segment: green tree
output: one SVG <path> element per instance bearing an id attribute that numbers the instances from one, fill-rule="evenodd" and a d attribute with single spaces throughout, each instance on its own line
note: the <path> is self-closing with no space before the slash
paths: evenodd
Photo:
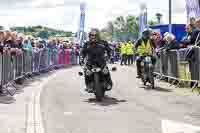
<path id="1" fill-rule="evenodd" d="M 108 23 L 107 27 L 109 35 L 108 33 L 108 35 L 112 36 L 110 37 L 113 38 L 114 32 L 114 26 L 112 22 L 111 21 L 109 22 Z"/>
<path id="2" fill-rule="evenodd" d="M 115 39 L 120 40 L 124 40 L 137 38 L 139 34 L 139 21 L 138 17 L 132 16 L 122 17 L 124 16 L 120 16 L 118 17 L 112 22 L 113 26 L 112 27 L 112 32 Z M 111 30 L 108 28 L 106 28 L 107 30 L 111 32 Z M 109 23 L 108 25 L 110 25 Z"/>
<path id="3" fill-rule="evenodd" d="M 156 25 L 159 24 L 157 21 L 153 20 L 149 20 L 148 23 L 150 26 Z"/>
<path id="4" fill-rule="evenodd" d="M 107 24 L 107 26 L 101 30 L 101 38 L 105 40 L 113 40 L 114 30 L 114 26 L 112 21 L 109 21 Z"/>
<path id="5" fill-rule="evenodd" d="M 119 18 L 118 16 L 114 22 L 114 27 L 116 31 L 121 32 L 125 31 L 126 29 L 126 22 L 123 16 L 119 16 Z"/>
<path id="6" fill-rule="evenodd" d="M 48 39 L 48 35 L 49 36 L 47 31 L 42 31 L 38 33 L 38 37 L 42 38 L 43 39 Z"/>
<path id="7" fill-rule="evenodd" d="M 130 39 L 131 38 L 137 38 L 139 34 L 139 21 L 138 17 L 132 16 L 127 16 L 126 21 L 126 29 L 127 27 L 126 31 L 127 29 L 129 36 L 128 38 Z"/>

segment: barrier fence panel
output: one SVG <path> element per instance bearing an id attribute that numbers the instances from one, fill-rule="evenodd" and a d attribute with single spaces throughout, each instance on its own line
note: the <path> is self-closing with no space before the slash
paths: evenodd
<path id="1" fill-rule="evenodd" d="M 63 64 L 64 64 L 65 57 L 65 53 L 64 49 L 60 49 L 58 53 L 58 63 L 61 67 L 62 65 Z"/>
<path id="2" fill-rule="evenodd" d="M 171 51 L 170 51 L 166 53 L 166 55 L 168 59 L 168 76 L 173 77 L 178 77 L 178 71 L 177 56 L 177 51 L 175 50 Z"/>
<path id="3" fill-rule="evenodd" d="M 200 80 L 200 48 L 198 48 L 197 51 L 198 51 L 197 58 L 198 61 L 197 62 L 198 66 L 197 64 L 198 70 L 198 80 Z"/>
<path id="4" fill-rule="evenodd" d="M 57 66 L 58 64 L 58 50 L 56 49 L 54 50 L 53 51 L 52 57 L 53 55 L 52 60 L 54 61 L 52 61 L 54 66 Z"/>
<path id="5" fill-rule="evenodd" d="M 161 54 L 160 58 L 161 72 L 162 75 L 167 75 L 168 67 L 167 68 L 168 64 L 168 59 L 166 55 L 166 52 L 165 51 L 161 51 L 161 52 L 160 56 Z"/>
<path id="6" fill-rule="evenodd" d="M 69 49 L 65 49 L 64 52 L 64 64 L 66 65 L 67 64 L 71 64 L 71 50 Z"/>
<path id="7" fill-rule="evenodd" d="M 8 83 L 10 80 L 11 82 L 11 57 L 10 53 L 4 53 L 3 56 L 3 64 L 2 68 L 4 68 L 2 70 L 3 74 L 2 81 L 2 85 L 4 85 Z"/>
<path id="8" fill-rule="evenodd" d="M 44 49 L 41 51 L 40 60 L 40 71 L 43 71 L 48 69 L 48 49 Z"/>
<path id="9" fill-rule="evenodd" d="M 74 65 L 77 63 L 76 55 L 76 53 L 75 49 L 72 49 L 71 52 L 71 56 L 70 54 L 71 58 L 71 63 L 69 64 Z"/>
<path id="10" fill-rule="evenodd" d="M 24 73 L 27 74 L 31 73 L 32 71 L 32 51 L 24 51 L 23 55 L 24 53 Z"/>
<path id="11" fill-rule="evenodd" d="M 5 52 L 1 54 L 0 55 L 0 85 L 2 86 L 6 85 L 11 82 L 28 74 L 31 74 L 35 72 L 40 72 L 44 70 L 48 70 L 53 67 L 61 65 L 77 64 L 77 59 L 76 54 L 73 50 L 69 49 L 59 49 L 61 50 L 53 49 L 43 49 L 35 48 L 31 51 L 23 50 L 23 52 L 15 54 L 10 55 L 12 54 L 9 52 Z"/>
<path id="12" fill-rule="evenodd" d="M 194 70 L 192 72 L 192 78 L 195 80 L 200 80 L 200 48 L 194 48 L 194 58 L 195 56 L 194 62 L 196 63 L 192 63 L 191 66 Z"/>
<path id="13" fill-rule="evenodd" d="M 3 78 L 3 56 L 4 55 L 0 54 L 0 86 L 4 85 L 3 84 L 2 82 Z"/>
<path id="14" fill-rule="evenodd" d="M 48 50 L 48 65 L 52 65 L 52 60 L 51 59 L 52 53 L 52 49 L 50 48 L 46 49 Z"/>
<path id="15" fill-rule="evenodd" d="M 49 60 L 48 58 L 49 66 L 50 64 L 53 68 L 54 67 L 58 65 L 58 50 L 54 48 L 55 49 L 50 49 L 48 50 L 49 54 L 48 53 L 49 56 Z"/>
<path id="16" fill-rule="evenodd" d="M 16 65 L 15 63 L 16 71 L 16 77 L 21 77 L 23 74 L 23 54 L 22 53 L 20 54 L 16 56 L 15 55 L 16 61 Z"/>
<path id="17" fill-rule="evenodd" d="M 181 82 L 185 81 L 189 82 L 193 82 L 195 83 L 199 82 L 200 78 L 200 48 L 194 47 L 193 48 L 189 48 L 177 50 L 172 50 L 167 52 L 162 50 L 159 56 L 156 56 L 157 60 L 157 62 L 155 68 L 155 72 L 160 74 L 162 77 L 166 77 L 169 79 L 175 79 Z"/>
<path id="18" fill-rule="evenodd" d="M 178 78 L 185 80 L 191 80 L 191 75 L 190 66 L 189 68 L 190 64 L 189 61 L 186 60 L 186 55 L 187 49 L 180 49 L 182 50 L 178 50 L 177 55 L 178 70 Z"/>
<path id="19" fill-rule="evenodd" d="M 12 55 L 11 58 L 11 75 L 10 79 L 11 77 L 10 81 L 14 81 L 16 78 L 16 62 L 17 64 L 16 60 L 16 56 L 14 55 Z"/>
<path id="20" fill-rule="evenodd" d="M 50 59 L 51 63 L 52 66 L 56 66 L 57 64 L 57 56 L 58 52 L 57 54 L 57 49 L 53 49 L 50 51 L 51 53 Z"/>
<path id="21" fill-rule="evenodd" d="M 33 52 L 33 62 L 32 66 L 33 68 L 33 72 L 39 72 L 40 60 L 40 54 L 41 52 L 37 49 L 36 48 Z"/>

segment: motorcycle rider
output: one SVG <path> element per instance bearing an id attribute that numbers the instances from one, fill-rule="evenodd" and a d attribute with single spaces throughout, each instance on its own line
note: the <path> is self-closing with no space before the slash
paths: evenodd
<path id="1" fill-rule="evenodd" d="M 151 30 L 149 29 L 145 29 L 142 33 L 142 38 L 139 39 L 136 44 L 135 47 L 137 54 L 136 67 L 137 65 L 137 78 L 141 78 L 141 63 L 143 59 L 144 56 L 147 55 L 151 55 L 152 57 L 152 62 L 155 66 L 156 59 L 153 56 L 153 50 L 155 49 L 155 45 L 153 41 L 151 39 Z"/>
<path id="2" fill-rule="evenodd" d="M 108 84 L 106 89 L 107 91 L 112 89 L 113 84 L 111 78 L 110 73 L 108 69 L 106 61 L 110 58 L 111 53 L 111 49 L 109 46 L 108 42 L 105 41 L 100 39 L 100 33 L 98 29 L 92 29 L 89 34 L 89 41 L 86 42 L 83 47 L 80 54 L 80 65 L 86 64 L 86 65 L 89 69 L 91 68 L 90 66 L 94 64 L 98 65 L 98 67 L 100 67 L 103 69 L 107 69 L 108 73 L 107 74 L 103 74 L 105 79 L 106 80 Z M 85 78 L 86 90 L 88 92 L 93 92 L 93 88 L 89 87 L 90 81 L 91 83 L 92 78 L 91 76 L 87 76 L 85 70 L 84 74 Z M 106 57 L 105 58 L 105 53 L 108 56 Z M 84 60 L 86 59 L 86 61 L 84 64 Z"/>

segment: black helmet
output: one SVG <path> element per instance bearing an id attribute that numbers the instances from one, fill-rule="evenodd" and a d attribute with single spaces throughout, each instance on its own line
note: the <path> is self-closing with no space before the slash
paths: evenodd
<path id="1" fill-rule="evenodd" d="M 146 29 L 144 29 L 143 33 L 142 31 L 142 36 L 145 37 L 150 37 L 152 30 L 148 28 Z"/>

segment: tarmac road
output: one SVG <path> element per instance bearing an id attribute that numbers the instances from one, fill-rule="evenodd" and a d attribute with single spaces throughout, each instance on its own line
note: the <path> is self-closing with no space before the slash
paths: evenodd
<path id="1" fill-rule="evenodd" d="M 136 71 L 134 67 L 121 66 L 117 66 L 118 71 L 111 74 L 114 82 L 114 87 L 112 91 L 107 93 L 106 98 L 100 103 L 96 102 L 93 95 L 84 92 L 84 82 L 83 77 L 79 77 L 77 73 L 82 69 L 79 67 L 75 67 L 71 69 L 66 69 L 58 72 L 55 78 L 50 81 L 45 85 L 41 94 L 41 108 L 44 125 L 45 133 L 169 133 L 173 133 L 172 130 L 177 132 L 186 131 L 190 126 L 192 132 L 193 125 L 200 125 L 200 104 L 199 106 L 200 97 L 186 89 L 181 89 L 170 87 L 165 83 L 156 82 L 156 89 L 150 90 L 145 89 L 140 80 L 135 78 L 136 76 Z M 181 124 L 186 122 L 186 125 Z"/>

